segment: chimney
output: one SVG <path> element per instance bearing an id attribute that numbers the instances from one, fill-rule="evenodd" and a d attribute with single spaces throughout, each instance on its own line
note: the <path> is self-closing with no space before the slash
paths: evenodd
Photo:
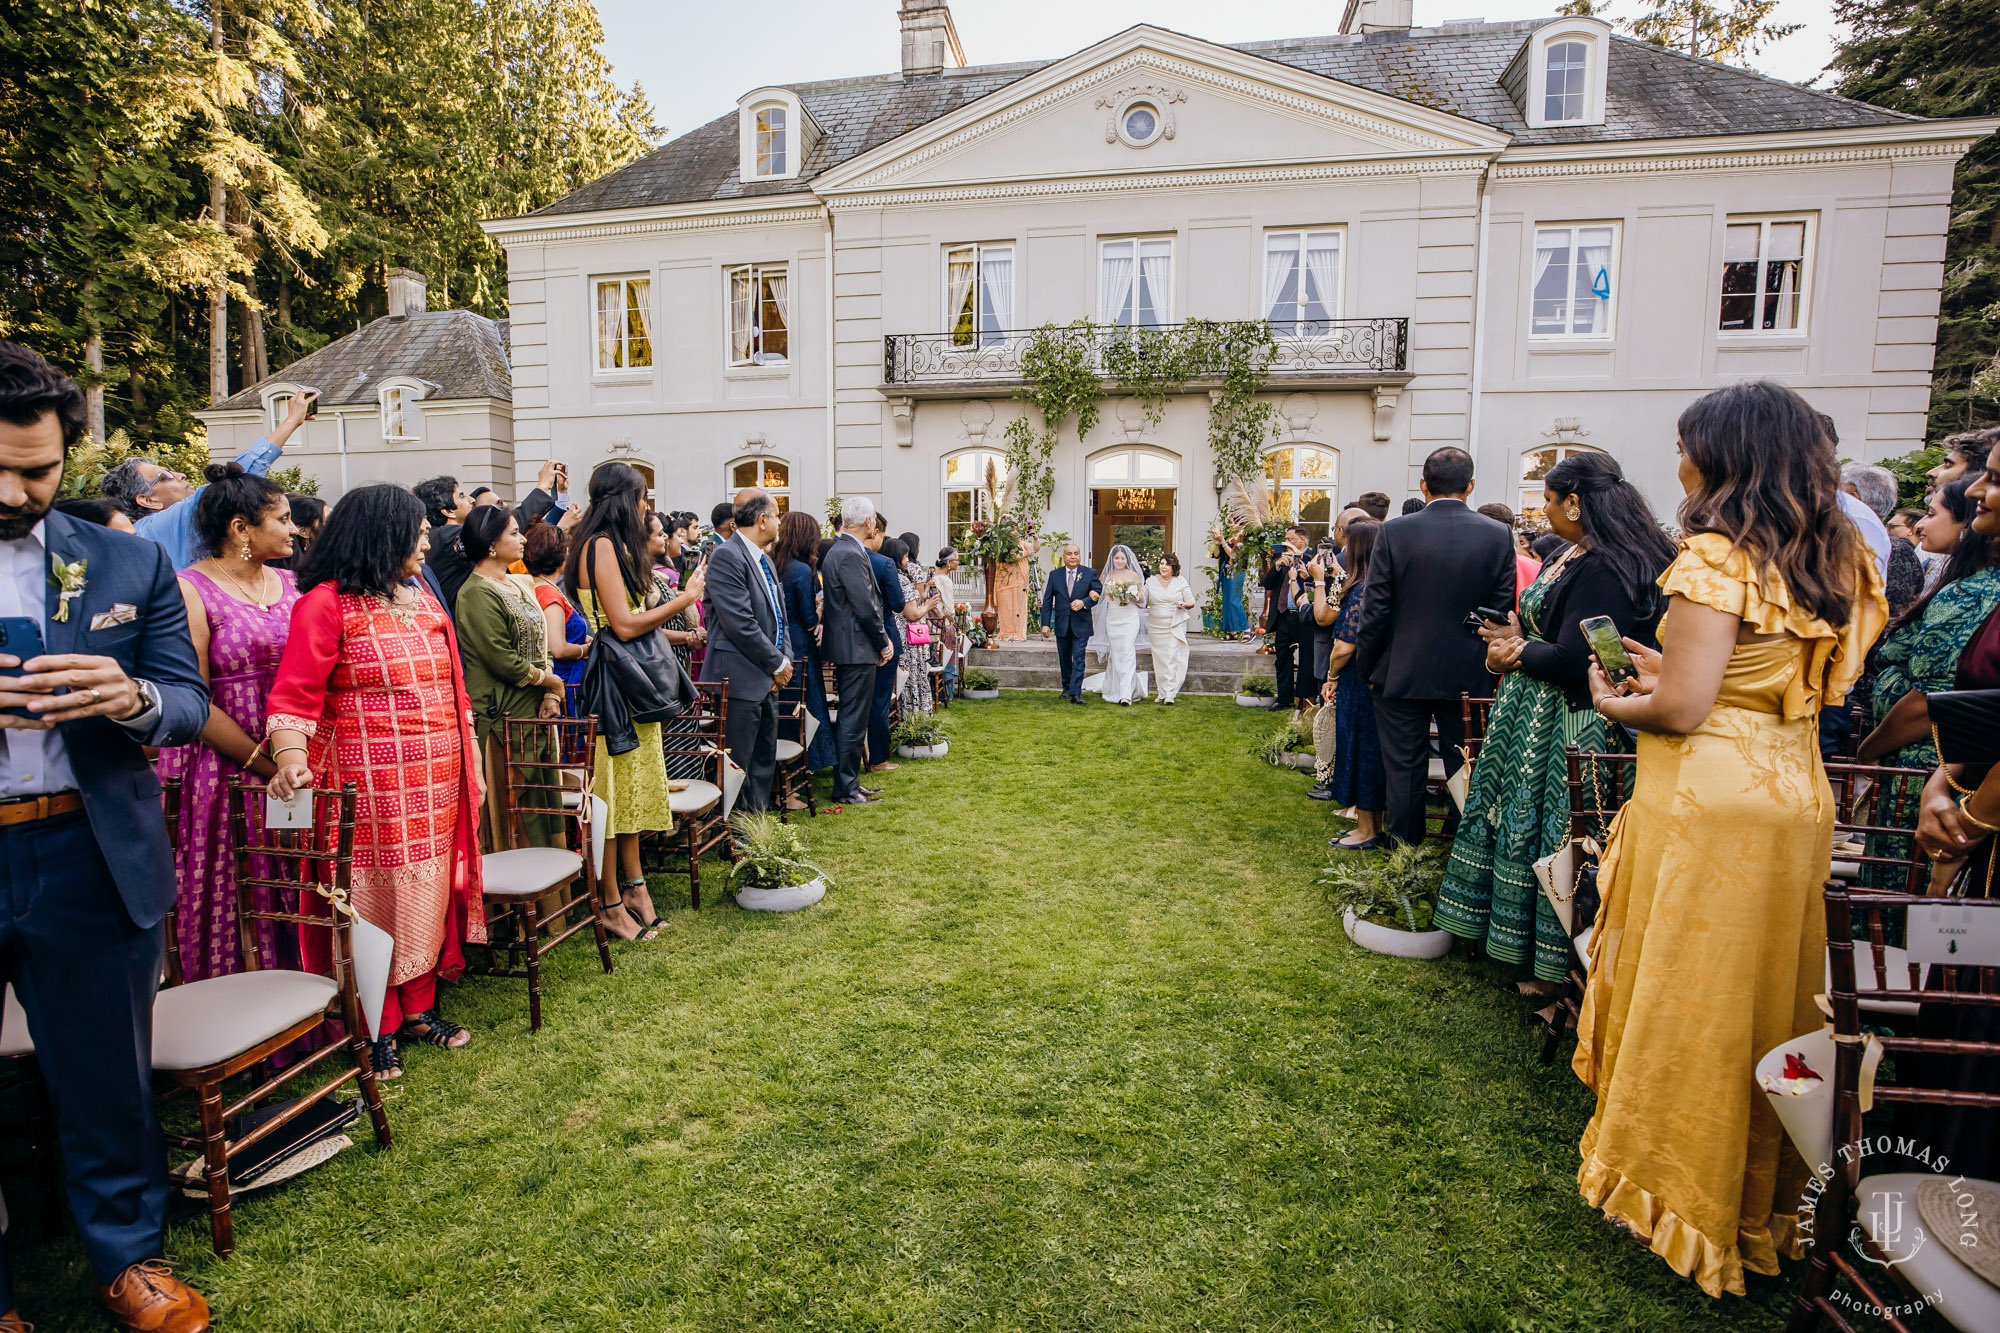
<path id="1" fill-rule="evenodd" d="M 905 77 L 936 75 L 948 68 L 962 68 L 965 64 L 964 56 L 946 0 L 902 0 L 900 19 L 902 34 L 902 72 Z"/>
<path id="2" fill-rule="evenodd" d="M 1413 26 L 1413 0 L 1348 0 L 1339 31 L 1344 34 L 1364 34 L 1377 31 L 1406 30 Z"/>
<path id="3" fill-rule="evenodd" d="M 422 273 L 405 268 L 397 267 L 386 270 L 388 316 L 396 319 L 427 311 L 427 281 Z"/>

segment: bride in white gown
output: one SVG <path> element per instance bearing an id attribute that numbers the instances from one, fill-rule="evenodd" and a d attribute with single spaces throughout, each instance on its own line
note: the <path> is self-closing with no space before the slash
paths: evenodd
<path id="1" fill-rule="evenodd" d="M 1104 584 L 1106 666 L 1101 687 L 1105 701 L 1129 706 L 1137 691 L 1137 644 L 1144 629 L 1146 594 L 1138 560 L 1128 546 L 1114 546 L 1101 576 Z"/>

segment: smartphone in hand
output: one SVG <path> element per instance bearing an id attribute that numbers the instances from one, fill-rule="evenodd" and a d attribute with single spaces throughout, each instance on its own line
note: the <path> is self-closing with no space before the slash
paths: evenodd
<path id="1" fill-rule="evenodd" d="M 45 654 L 45 649 L 40 626 L 33 618 L 21 617 L 0 617 L 0 652 L 14 656 L 23 664 Z M 17 717 L 33 720 L 40 716 L 23 706 L 4 710 Z M 0 677 L 18 677 L 26 674 L 21 666 L 0 668 Z"/>
<path id="2" fill-rule="evenodd" d="M 1615 686 L 1638 678 L 1638 671 L 1623 643 L 1616 626 L 1608 617 L 1598 616 L 1582 620 L 1579 626 L 1609 683 Z"/>

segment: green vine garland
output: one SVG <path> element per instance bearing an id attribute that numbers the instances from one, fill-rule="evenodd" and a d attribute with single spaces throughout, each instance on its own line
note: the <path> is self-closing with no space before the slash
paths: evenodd
<path id="1" fill-rule="evenodd" d="M 1186 393 L 1189 381 L 1213 379 L 1208 442 L 1224 481 L 1252 478 L 1261 471 L 1263 447 L 1274 405 L 1258 397 L 1268 388 L 1267 368 L 1278 346 L 1267 322 L 1194 320 L 1172 327 L 1114 328 L 1083 319 L 1064 326 L 1049 324 L 1035 330 L 1019 362 L 1025 383 L 1016 398 L 1035 407 L 1042 421 L 1038 431 L 1024 415 L 1006 426 L 1007 464 L 1018 479 L 1020 512 L 1038 518 L 1046 511 L 1053 492 L 1052 459 L 1062 422 L 1075 415 L 1080 443 L 1098 421 L 1106 379 L 1139 401 L 1150 423 L 1158 426 L 1171 396 Z"/>

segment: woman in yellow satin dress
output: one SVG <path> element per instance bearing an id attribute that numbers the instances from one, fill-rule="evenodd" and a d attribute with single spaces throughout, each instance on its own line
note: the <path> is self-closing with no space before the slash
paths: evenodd
<path id="1" fill-rule="evenodd" d="M 1743 1270 L 1775 1275 L 1778 1254 L 1801 1257 L 1796 1212 L 1808 1174 L 1754 1080 L 1755 1061 L 1786 1039 L 1822 1026 L 1813 997 L 1823 989 L 1825 934 L 1821 888 L 1830 871 L 1834 807 L 1818 750 L 1817 710 L 1845 698 L 1888 614 L 1872 554 L 1860 532 L 1839 510 L 1836 446 L 1804 399 L 1770 381 L 1731 386 L 1700 399 L 1679 418 L 1682 550 L 1659 582 L 1670 598 L 1655 655 L 1629 641 L 1641 678 L 1618 691 L 1593 667 L 1592 697 L 1605 718 L 1639 731 L 1636 788 L 1614 825 L 1599 875 L 1602 895 L 1573 1067 L 1598 1098 L 1581 1143 L 1581 1193 L 1710 1295 L 1745 1294 Z"/>

